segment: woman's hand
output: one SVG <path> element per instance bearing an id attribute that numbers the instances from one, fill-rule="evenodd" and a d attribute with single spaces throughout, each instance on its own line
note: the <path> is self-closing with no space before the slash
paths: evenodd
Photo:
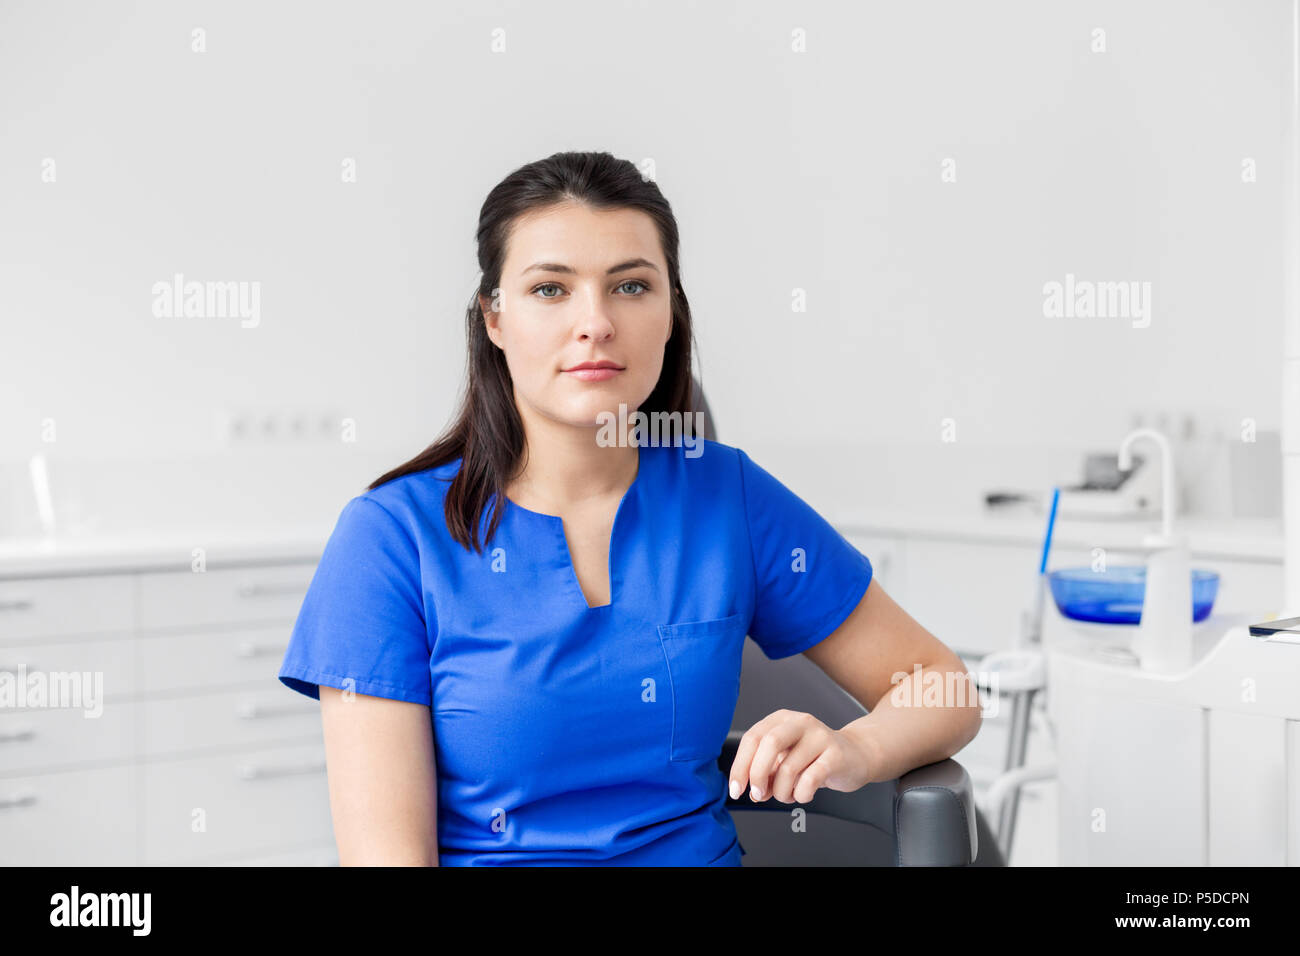
<path id="1" fill-rule="evenodd" d="M 820 787 L 850 793 L 869 783 L 871 758 L 865 743 L 859 736 L 832 729 L 810 714 L 782 709 L 771 714 L 752 726 L 741 738 L 730 773 L 730 792 L 734 800 L 749 785 L 752 800 L 760 802 L 771 796 L 784 803 L 808 803 Z"/>

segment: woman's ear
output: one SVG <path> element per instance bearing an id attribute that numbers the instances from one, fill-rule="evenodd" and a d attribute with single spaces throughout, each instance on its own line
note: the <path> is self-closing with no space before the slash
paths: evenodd
<path id="1" fill-rule="evenodd" d="M 491 310 L 491 300 L 487 299 L 480 293 L 478 297 L 479 308 L 484 320 L 486 330 L 490 340 L 500 349 L 501 345 L 499 339 L 500 333 L 498 328 L 499 314 Z"/>

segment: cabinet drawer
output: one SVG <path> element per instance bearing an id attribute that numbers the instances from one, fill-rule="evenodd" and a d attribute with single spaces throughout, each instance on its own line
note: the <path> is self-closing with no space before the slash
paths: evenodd
<path id="1" fill-rule="evenodd" d="M 105 632 L 129 632 L 133 626 L 133 584 L 128 574 L 24 580 L 0 580 L 0 644 L 57 636 Z"/>
<path id="2" fill-rule="evenodd" d="M 130 766 L 0 779 L 0 866 L 135 866 L 137 853 L 136 811 Z"/>
<path id="3" fill-rule="evenodd" d="M 323 745 L 312 745 L 255 750 L 225 755 L 142 765 L 141 786 L 143 809 L 142 862 L 146 865 L 169 864 L 265 853 L 281 847 L 327 842 L 333 839 Z"/>
<path id="4" fill-rule="evenodd" d="M 137 704 L 129 701 L 106 700 L 98 717 L 86 716 L 87 711 L 81 707 L 14 710 L 0 709 L 0 777 L 37 772 L 89 762 L 108 762 L 131 759 Z M 92 801 L 87 791 L 87 804 Z"/>
<path id="5" fill-rule="evenodd" d="M 238 569 L 223 569 L 200 572 L 151 572 L 140 575 L 140 626 L 145 629 L 205 626 L 276 620 L 293 620 L 297 615 L 315 570 L 315 564 L 294 564 Z"/>
<path id="6" fill-rule="evenodd" d="M 140 692 L 145 692 L 213 688 L 243 683 L 261 682 L 277 674 L 288 647 L 292 626 L 288 621 L 276 625 L 205 632 L 142 636 L 136 643 Z"/>
<path id="7" fill-rule="evenodd" d="M 0 676 L 20 683 L 31 679 L 33 674 L 52 675 L 80 674 L 84 683 L 90 674 L 88 687 L 94 687 L 97 680 L 101 683 L 103 696 L 111 700 L 130 696 L 135 690 L 133 640 L 128 637 L 80 641 L 45 641 L 35 644 L 0 646 Z"/>
<path id="8" fill-rule="evenodd" d="M 265 746 L 274 742 L 312 739 L 320 740 L 323 733 L 319 702 L 301 695 L 289 695 L 278 681 L 268 678 L 261 687 L 240 690 L 195 694 L 182 697 L 141 701 L 139 721 L 142 756 L 181 755 L 204 748 Z"/>

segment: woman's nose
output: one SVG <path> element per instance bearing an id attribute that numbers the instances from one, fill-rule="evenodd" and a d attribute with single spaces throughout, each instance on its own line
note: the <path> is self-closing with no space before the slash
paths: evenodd
<path id="1" fill-rule="evenodd" d="M 582 305 L 582 313 L 578 321 L 577 330 L 580 335 L 596 339 L 608 338 L 614 331 L 614 325 L 608 313 L 607 306 L 600 298 L 599 293 L 593 293 L 585 299 Z"/>

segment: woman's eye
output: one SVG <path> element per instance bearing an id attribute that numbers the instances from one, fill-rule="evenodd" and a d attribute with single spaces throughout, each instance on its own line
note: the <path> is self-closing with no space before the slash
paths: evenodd
<path id="1" fill-rule="evenodd" d="M 640 280 L 627 280 L 619 285 L 617 289 L 623 289 L 629 286 L 634 286 L 639 287 L 639 291 L 627 294 L 634 298 L 644 294 L 649 289 L 648 285 Z M 532 293 L 544 299 L 557 298 L 559 293 L 552 295 L 542 293 L 542 290 L 549 289 L 561 290 L 561 287 L 555 283 L 544 283 L 535 287 L 532 291 Z"/>

